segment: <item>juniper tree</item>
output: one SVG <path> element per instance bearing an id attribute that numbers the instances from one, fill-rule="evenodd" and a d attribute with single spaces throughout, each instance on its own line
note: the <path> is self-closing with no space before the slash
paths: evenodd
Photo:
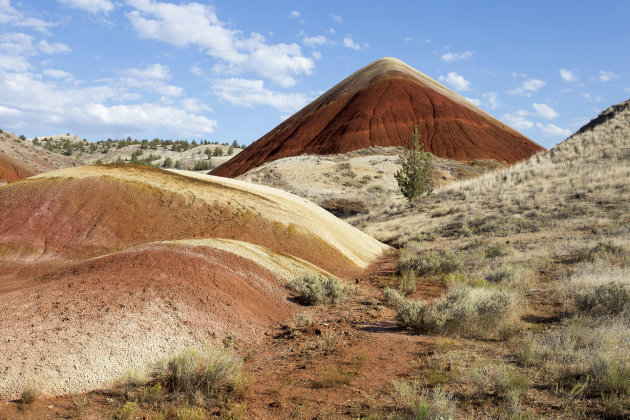
<path id="1" fill-rule="evenodd" d="M 402 194 L 411 202 L 417 197 L 430 194 L 432 192 L 429 177 L 432 167 L 433 154 L 423 151 L 423 144 L 419 144 L 419 137 L 418 126 L 415 125 L 413 136 L 413 143 L 410 148 L 406 149 L 401 157 L 401 169 L 396 172 L 395 176 Z"/>

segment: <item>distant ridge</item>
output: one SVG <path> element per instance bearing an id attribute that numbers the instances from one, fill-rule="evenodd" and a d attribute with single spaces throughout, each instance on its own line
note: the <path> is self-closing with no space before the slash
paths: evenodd
<path id="1" fill-rule="evenodd" d="M 362 68 L 329 90 L 255 142 L 239 155 L 213 170 L 210 174 L 227 177 L 235 177 L 265 163 L 286 157 L 308 154 L 327 154 L 344 153 L 373 146 L 404 146 L 410 137 L 414 124 L 418 124 L 424 148 L 437 156 L 459 160 L 490 159 L 514 163 L 546 149 L 509 127 L 436 81 L 395 58 L 382 58 Z"/>

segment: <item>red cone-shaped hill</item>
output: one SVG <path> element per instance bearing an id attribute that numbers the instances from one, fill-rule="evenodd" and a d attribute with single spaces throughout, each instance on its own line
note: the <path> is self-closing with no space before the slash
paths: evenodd
<path id="1" fill-rule="evenodd" d="M 383 58 L 359 70 L 325 93 L 251 145 L 232 159 L 211 171 L 212 175 L 235 177 L 263 164 L 281 158 L 306 154 L 327 154 L 344 153 L 373 146 L 404 146 L 410 138 L 414 125 L 418 124 L 424 149 L 437 156 L 459 160 L 490 159 L 512 163 L 528 158 L 544 148 L 496 119 L 437 82 L 402 62 L 392 58 Z"/>

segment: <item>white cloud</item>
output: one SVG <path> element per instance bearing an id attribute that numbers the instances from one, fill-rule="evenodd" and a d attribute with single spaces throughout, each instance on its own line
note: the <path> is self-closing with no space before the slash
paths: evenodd
<path id="1" fill-rule="evenodd" d="M 95 14 L 102 13 L 107 14 L 112 11 L 114 7 L 113 3 L 109 0 L 59 0 L 57 1 L 68 6 L 86 11 Z"/>
<path id="2" fill-rule="evenodd" d="M 480 99 L 474 98 L 465 97 L 465 99 L 472 103 L 473 104 L 477 106 L 481 106 L 482 105 L 482 101 Z"/>
<path id="3" fill-rule="evenodd" d="M 461 60 L 469 60 L 472 56 L 474 53 L 474 51 L 465 51 L 460 53 L 448 52 L 442 55 L 441 59 L 446 62 L 451 62 Z"/>
<path id="4" fill-rule="evenodd" d="M 250 71 L 262 76 L 283 87 L 294 86 L 297 82 L 294 76 L 303 74 L 310 75 L 314 67 L 314 59 L 303 56 L 299 44 L 268 44 L 262 34 L 254 33 L 245 38 L 240 31 L 228 28 L 226 24 L 219 20 L 213 7 L 197 3 L 174 4 L 168 3 L 156 3 L 149 0 L 128 0 L 129 5 L 137 9 L 125 14 L 140 37 L 159 40 L 180 47 L 196 46 L 209 55 L 223 61 L 215 67 L 216 71 L 234 74 Z"/>
<path id="5" fill-rule="evenodd" d="M 546 104 L 542 104 L 534 103 L 532 106 L 539 116 L 540 116 L 545 119 L 550 120 L 555 118 L 558 117 L 558 113 L 552 108 L 548 105 Z"/>
<path id="6" fill-rule="evenodd" d="M 317 51 L 313 51 L 312 56 L 313 56 L 315 60 L 319 60 L 323 57 L 322 56 L 321 52 Z"/>
<path id="7" fill-rule="evenodd" d="M 147 126 L 178 136 L 200 136 L 211 133 L 217 122 L 195 112 L 188 111 L 185 106 L 167 106 L 145 100 L 132 104 L 115 103 L 121 100 L 130 100 L 142 97 L 133 87 L 118 79 L 107 80 L 95 85 L 83 87 L 83 83 L 73 84 L 69 87 L 60 86 L 58 80 L 47 80 L 38 75 L 26 72 L 18 73 L 0 71 L 0 97 L 10 97 L 12 108 L 20 112 L 20 121 L 0 115 L 0 126 L 21 130 L 26 129 L 48 132 L 65 132 L 69 129 L 80 132 L 85 136 L 97 136 L 101 137 L 124 136 L 138 132 L 146 132 Z M 153 75 L 158 77 L 159 72 Z"/>
<path id="8" fill-rule="evenodd" d="M 602 95 L 598 95 L 600 94 L 594 96 L 587 92 L 588 93 L 583 93 L 582 95 L 585 99 L 590 100 L 597 102 L 601 102 L 605 99 Z"/>
<path id="9" fill-rule="evenodd" d="M 491 109 L 495 109 L 500 107 L 503 105 L 498 99 L 498 94 L 495 92 L 487 92 L 482 94 L 482 96 L 487 102 L 488 107 Z"/>
<path id="10" fill-rule="evenodd" d="M 200 76 L 204 75 L 205 72 L 199 66 L 195 65 L 194 65 L 190 67 L 189 72 L 195 75 Z"/>
<path id="11" fill-rule="evenodd" d="M 301 16 L 300 12 L 299 12 L 295 10 L 294 10 L 290 12 L 289 17 L 293 18 L 297 18 Z"/>
<path id="12" fill-rule="evenodd" d="M 12 108 L 10 108 L 0 105 L 0 116 L 9 116 L 14 117 L 20 115 L 20 111 Z"/>
<path id="13" fill-rule="evenodd" d="M 55 79 L 71 79 L 72 75 L 69 73 L 61 70 L 55 69 L 46 69 L 42 71 L 43 76 L 44 75 Z"/>
<path id="14" fill-rule="evenodd" d="M 578 81 L 578 79 L 575 75 L 573 71 L 562 68 L 559 71 L 561 77 L 563 81 L 568 82 L 574 82 Z"/>
<path id="15" fill-rule="evenodd" d="M 455 72 L 449 72 L 447 77 L 439 76 L 439 81 L 446 83 L 451 86 L 454 90 L 459 91 L 466 91 L 470 90 L 470 82 L 468 81 L 462 76 Z"/>
<path id="16" fill-rule="evenodd" d="M 61 43 L 47 44 L 49 43 L 45 40 L 41 40 L 37 45 L 38 47 L 43 53 L 48 54 L 66 53 L 72 51 L 70 47 L 65 44 Z"/>
<path id="17" fill-rule="evenodd" d="M 232 104 L 251 108 L 255 105 L 265 105 L 273 107 L 282 112 L 295 112 L 307 104 L 311 100 L 306 95 L 299 93 L 284 93 L 273 91 L 264 87 L 264 81 L 238 78 L 231 78 L 223 80 L 218 80 L 212 85 L 216 95 Z"/>
<path id="18" fill-rule="evenodd" d="M 58 25 L 58 23 L 45 21 L 40 19 L 27 16 L 21 12 L 12 7 L 9 0 L 0 0 L 0 24 L 9 24 L 14 26 L 31 28 L 32 29 L 47 34 L 49 33 L 48 28 L 53 27 Z"/>
<path id="19" fill-rule="evenodd" d="M 343 18 L 342 17 L 337 15 L 331 14 L 330 16 L 333 21 L 338 24 L 341 24 L 343 22 Z"/>
<path id="20" fill-rule="evenodd" d="M 538 79 L 527 79 L 522 82 L 520 86 L 507 92 L 512 95 L 520 95 L 528 97 L 531 97 L 532 92 L 536 92 L 546 84 L 546 82 Z M 522 76 L 527 76 L 523 74 Z"/>
<path id="21" fill-rule="evenodd" d="M 602 82 L 606 82 L 615 79 L 619 77 L 618 75 L 612 72 L 603 70 L 600 70 L 599 79 Z"/>
<path id="22" fill-rule="evenodd" d="M 351 35 L 346 35 L 344 38 L 343 43 L 344 47 L 355 50 L 364 50 L 368 48 L 370 46 L 366 43 L 361 44 L 359 43 L 355 43 L 353 40 Z"/>
<path id="23" fill-rule="evenodd" d="M 533 122 L 529 121 L 526 117 L 530 116 L 532 114 L 525 110 L 520 110 L 513 113 L 507 113 L 502 116 L 502 119 L 507 122 L 507 124 L 514 128 L 518 130 L 528 129 L 534 126 Z"/>
<path id="24" fill-rule="evenodd" d="M 540 123 L 536 123 L 536 127 L 541 130 L 544 137 L 568 137 L 572 132 L 568 129 L 564 129 L 552 124 L 547 124 L 545 125 Z"/>
<path id="25" fill-rule="evenodd" d="M 171 79 L 170 71 L 168 67 L 160 64 L 153 64 L 141 69 L 137 68 L 132 68 L 124 70 L 120 78 L 120 85 L 125 88 L 141 90 L 162 95 L 166 97 L 177 97 L 183 95 L 183 88 L 167 84 L 167 81 Z"/>
<path id="26" fill-rule="evenodd" d="M 329 41 L 324 35 L 320 35 L 311 37 L 304 35 L 302 39 L 303 39 L 304 46 L 305 45 L 312 47 L 326 45 Z"/>

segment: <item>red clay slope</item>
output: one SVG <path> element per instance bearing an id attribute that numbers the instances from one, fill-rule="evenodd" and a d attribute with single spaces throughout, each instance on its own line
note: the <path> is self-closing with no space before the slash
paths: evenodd
<path id="1" fill-rule="evenodd" d="M 424 148 L 437 156 L 459 160 L 490 159 L 514 163 L 546 149 L 491 116 L 434 80 L 398 60 L 391 58 L 383 58 L 359 70 L 312 102 L 226 163 L 214 169 L 210 174 L 227 177 L 235 177 L 263 164 L 281 158 L 306 154 L 327 154 L 344 153 L 373 146 L 404 146 L 411 135 L 414 125 L 418 124 Z"/>
<path id="2" fill-rule="evenodd" d="M 32 176 L 36 174 L 36 172 L 24 167 L 18 163 L 11 159 L 7 157 L 0 156 L 0 183 L 10 183 L 18 181 L 24 178 Z"/>
<path id="3" fill-rule="evenodd" d="M 302 258 L 336 275 L 343 275 L 349 270 L 363 268 L 389 248 L 307 201 L 284 192 L 238 181 L 204 175 L 182 174 L 129 165 L 109 165 L 59 170 L 29 178 L 0 188 L 0 264 L 31 258 L 43 261 L 60 258 L 73 260 L 93 257 L 154 241 L 202 238 L 219 238 L 234 239 L 264 246 Z M 0 279 L 7 274 L 0 271 Z"/>

